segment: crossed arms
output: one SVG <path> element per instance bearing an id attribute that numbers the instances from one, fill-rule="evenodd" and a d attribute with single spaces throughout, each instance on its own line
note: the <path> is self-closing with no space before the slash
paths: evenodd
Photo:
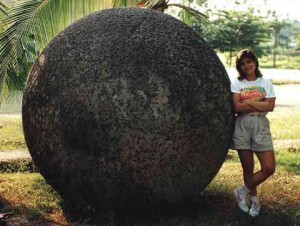
<path id="1" fill-rule="evenodd" d="M 241 101 L 239 93 L 233 93 L 233 99 L 234 111 L 237 113 L 241 113 L 260 112 L 266 112 L 273 111 L 273 110 L 275 106 L 275 98 L 266 98 L 262 101 L 252 100 L 247 100 Z"/>

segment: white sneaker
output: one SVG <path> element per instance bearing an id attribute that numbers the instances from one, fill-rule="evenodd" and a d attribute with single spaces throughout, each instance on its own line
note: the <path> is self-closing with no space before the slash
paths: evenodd
<path id="1" fill-rule="evenodd" d="M 249 215 L 253 217 L 255 217 L 259 215 L 261 207 L 260 203 L 254 203 L 256 202 L 252 203 L 251 204 L 249 212 Z"/>
<path id="2" fill-rule="evenodd" d="M 244 196 L 240 194 L 238 187 L 237 189 L 234 189 L 233 194 L 234 192 L 234 196 L 239 207 L 242 211 L 248 213 L 249 211 L 248 203 L 249 203 L 248 195 L 244 195 Z"/>

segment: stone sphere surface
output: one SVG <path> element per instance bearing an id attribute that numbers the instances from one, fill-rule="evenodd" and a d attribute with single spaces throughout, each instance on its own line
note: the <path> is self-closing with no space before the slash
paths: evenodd
<path id="1" fill-rule="evenodd" d="M 34 162 L 46 180 L 61 196 L 66 204 L 73 210 L 94 212 L 99 210 L 113 208 L 128 202 L 133 198 L 146 198 L 150 200 L 164 200 L 168 202 L 176 202 L 188 197 L 196 196 L 207 186 L 217 173 L 224 161 L 229 147 L 233 123 L 233 114 L 231 101 L 230 82 L 223 66 L 216 54 L 192 29 L 173 17 L 151 10 L 127 8 L 104 10 L 84 17 L 67 28 L 52 40 L 38 58 L 30 74 L 24 95 L 22 108 L 25 139 Z"/>

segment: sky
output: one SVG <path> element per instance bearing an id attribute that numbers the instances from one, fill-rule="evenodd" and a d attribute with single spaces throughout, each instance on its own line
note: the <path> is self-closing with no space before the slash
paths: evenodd
<path id="1" fill-rule="evenodd" d="M 264 12 L 269 10 L 274 11 L 275 9 L 276 13 L 276 14 L 279 18 L 284 19 L 288 18 L 292 20 L 296 20 L 300 21 L 300 0 L 246 0 L 247 4 L 252 6 L 256 9 L 258 9 Z M 234 7 L 238 6 L 233 3 L 236 1 L 240 2 L 240 4 L 238 8 L 242 9 L 245 8 L 244 0 L 208 0 L 208 3 L 216 5 L 218 8 L 229 9 L 233 9 L 233 5 Z"/>
<path id="2" fill-rule="evenodd" d="M 218 8 L 216 9 L 235 10 L 244 10 L 252 6 L 255 10 L 259 10 L 262 12 L 267 12 L 268 10 L 272 11 L 276 11 L 276 15 L 277 15 L 279 19 L 285 19 L 298 20 L 300 23 L 300 0 L 207 0 L 207 3 L 211 9 Z M 169 3 L 180 3 L 186 5 L 187 0 L 169 0 Z M 235 2 L 239 2 L 239 5 L 235 4 Z M 198 7 L 192 6 L 194 9 Z M 199 11 L 203 11 L 200 8 Z M 200 1 L 202 0 L 197 0 Z"/>
<path id="3" fill-rule="evenodd" d="M 272 10 L 276 10 L 277 14 L 279 18 L 284 19 L 288 18 L 292 20 L 296 20 L 300 21 L 300 0 L 246 0 L 250 5 L 255 6 L 256 9 L 259 9 L 263 11 Z M 243 4 L 244 0 L 207 0 L 208 3 L 216 6 L 221 9 L 233 9 L 233 5 L 235 7 L 237 6 L 233 3 L 236 1 L 240 2 L 240 8 L 245 8 L 245 4 Z M 170 4 L 172 2 L 177 3 L 182 2 L 186 2 L 183 0 L 169 0 Z M 2 0 L 2 2 L 11 2 L 16 0 Z"/>
<path id="4" fill-rule="evenodd" d="M 300 15 L 299 11 L 300 7 L 300 1 L 298 0 L 268 0 L 270 7 L 274 8 L 277 12 L 283 16 L 289 15 L 289 18 L 292 19 L 298 19 L 296 20 L 300 21 Z"/>

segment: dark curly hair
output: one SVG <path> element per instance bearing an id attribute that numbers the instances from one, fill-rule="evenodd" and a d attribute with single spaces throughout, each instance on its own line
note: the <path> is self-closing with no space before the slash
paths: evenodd
<path id="1" fill-rule="evenodd" d="M 237 54 L 236 61 L 236 68 L 239 74 L 238 79 L 241 80 L 246 78 L 247 74 L 243 72 L 241 68 L 242 64 L 241 65 L 243 59 L 248 58 L 254 61 L 256 65 L 255 73 L 256 77 L 262 77 L 262 74 L 259 69 L 259 64 L 257 56 L 254 53 L 254 52 L 248 49 L 243 49 Z"/>

